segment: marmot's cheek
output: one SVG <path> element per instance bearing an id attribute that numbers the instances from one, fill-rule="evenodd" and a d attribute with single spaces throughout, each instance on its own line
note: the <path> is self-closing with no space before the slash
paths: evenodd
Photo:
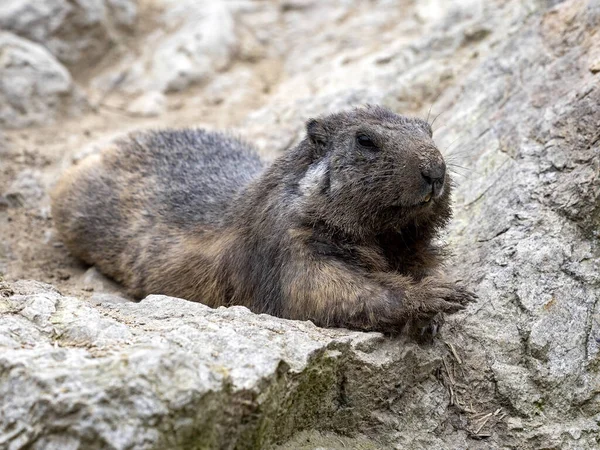
<path id="1" fill-rule="evenodd" d="M 299 187 L 303 196 L 310 196 L 316 193 L 324 183 L 325 179 L 328 175 L 328 166 L 327 161 L 323 160 L 316 164 L 312 164 L 299 182 Z"/>

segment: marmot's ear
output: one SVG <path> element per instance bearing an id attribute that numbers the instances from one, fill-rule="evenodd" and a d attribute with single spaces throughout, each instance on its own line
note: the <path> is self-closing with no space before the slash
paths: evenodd
<path id="1" fill-rule="evenodd" d="M 307 134 L 310 140 L 315 146 L 319 154 L 319 155 L 324 154 L 328 145 L 329 138 L 328 131 L 323 122 L 317 119 L 310 119 L 306 125 Z"/>

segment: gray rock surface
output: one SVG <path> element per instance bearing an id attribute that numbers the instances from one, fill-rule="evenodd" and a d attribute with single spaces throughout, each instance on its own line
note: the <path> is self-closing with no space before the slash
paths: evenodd
<path id="1" fill-rule="evenodd" d="M 224 0 L 208 1 L 186 0 L 159 0 L 154 6 L 162 11 L 155 20 L 155 25 L 145 38 L 143 48 L 125 52 L 118 65 L 96 79 L 93 84 L 101 91 L 107 93 L 117 91 L 135 97 L 139 97 L 130 110 L 135 114 L 155 116 L 162 111 L 160 94 L 181 91 L 194 84 L 208 81 L 213 76 L 227 67 L 235 53 L 238 42 L 234 15 L 237 3 Z"/>
<path id="2" fill-rule="evenodd" d="M 18 207 L 28 204 L 34 204 L 46 194 L 41 179 L 41 172 L 29 169 L 25 169 L 16 176 L 14 180 L 8 188 L 6 192 L 3 193 L 2 197 L 6 199 L 10 205 Z"/>
<path id="3" fill-rule="evenodd" d="M 0 31 L 0 125 L 10 127 L 17 127 L 52 122 L 65 113 L 81 107 L 81 98 L 78 94 L 70 74 L 44 47 L 7 32 Z"/>
<path id="4" fill-rule="evenodd" d="M 111 119 L 79 147 L 55 144 L 56 166 L 62 167 L 103 146 L 109 136 L 135 127 L 197 123 L 235 125 L 266 154 L 277 154 L 298 139 L 307 117 L 365 102 L 383 103 L 396 111 L 428 117 L 455 177 L 455 217 L 445 237 L 455 255 L 448 267 L 481 297 L 464 313 L 449 318 L 439 338 L 431 346 L 378 335 L 316 328 L 311 324 L 255 315 L 240 307 L 216 310 L 177 299 L 152 295 L 140 303 L 129 302 L 92 269 L 65 269 L 75 285 L 62 282 L 54 269 L 49 277 L 63 293 L 43 283 L 19 281 L 1 253 L 18 254 L 24 241 L 0 243 L 0 268 L 11 282 L 0 283 L 0 447 L 45 449 L 248 448 L 483 449 L 600 449 L 600 28 L 600 4 L 597 0 L 425 2 L 357 1 L 214 2 L 213 7 L 225 14 L 224 26 L 210 35 L 195 32 L 216 26 L 208 2 L 181 3 L 183 10 L 163 0 L 156 16 L 160 25 L 142 50 L 93 75 L 92 85 L 118 86 L 112 95 L 135 120 Z M 25 181 L 39 173 L 23 167 L 13 144 L 20 136 L 8 134 L 5 160 L 16 159 L 5 185 L 37 203 L 45 202 Z M 6 208 L 17 224 L 40 225 L 21 219 L 27 208 Z M 18 235 L 17 225 L 5 227 L 0 204 L 0 228 Z M 45 256 L 43 247 L 35 247 L 30 260 Z M 36 168 L 51 179 L 52 170 Z M 58 247 L 49 253 L 58 260 Z"/>
<path id="5" fill-rule="evenodd" d="M 0 285 L 0 346 L 4 347 L 0 357 L 2 412 L 0 416 L 0 443 L 11 449 L 28 447 L 37 449 L 60 448 L 263 448 L 273 442 L 284 440 L 300 429 L 324 426 L 349 433 L 390 425 L 372 416 L 377 407 L 383 416 L 387 409 L 385 399 L 393 395 L 416 396 L 415 385 L 443 392 L 432 376 L 432 370 L 441 363 L 442 345 L 423 349 L 378 335 L 320 329 L 308 322 L 295 322 L 254 314 L 242 307 L 213 310 L 201 304 L 160 296 L 151 296 L 139 303 L 88 302 L 61 295 L 48 285 L 23 281 L 12 285 Z"/>
<path id="6" fill-rule="evenodd" d="M 80 0 L 76 1 L 62 0 L 3 0 L 0 10 L 0 29 L 7 30 L 40 44 L 47 48 L 55 57 L 65 64 L 72 65 L 83 62 L 88 63 L 95 62 L 120 41 L 121 35 L 132 31 L 137 17 L 137 0 Z"/>
<path id="7" fill-rule="evenodd" d="M 456 130 L 463 124 L 469 125 L 459 138 L 464 163 L 473 169 L 460 183 L 457 198 L 457 215 L 451 239 L 460 257 L 459 264 L 466 279 L 479 286 L 482 303 L 465 322 L 472 356 L 486 361 L 489 370 L 475 375 L 471 383 L 491 377 L 499 400 L 511 408 L 513 416 L 523 419 L 521 439 L 532 448 L 595 448 L 599 446 L 600 402 L 600 378 L 598 374 L 600 331 L 600 255 L 598 244 L 600 193 L 600 79 L 589 70 L 587 54 L 596 52 L 600 43 L 593 37 L 600 25 L 600 2 L 566 2 L 534 18 L 465 79 L 463 92 L 449 92 L 440 103 L 451 109 L 447 127 Z"/>

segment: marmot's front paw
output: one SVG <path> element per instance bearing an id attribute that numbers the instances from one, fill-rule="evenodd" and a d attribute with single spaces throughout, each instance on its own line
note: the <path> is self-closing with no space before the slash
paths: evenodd
<path id="1" fill-rule="evenodd" d="M 440 332 L 445 320 L 444 314 L 438 313 L 433 317 L 426 320 L 417 320 L 411 327 L 412 334 L 418 341 L 423 342 L 429 342 L 433 340 L 438 334 Z"/>
<path id="2" fill-rule="evenodd" d="M 420 300 L 415 309 L 415 316 L 420 319 L 427 319 L 432 318 L 439 313 L 452 314 L 465 309 L 466 305 L 475 301 L 477 297 L 475 294 L 469 291 L 463 286 L 449 282 L 441 281 L 431 278 L 423 280 L 421 285 Z"/>
<path id="3" fill-rule="evenodd" d="M 462 305 L 467 305 L 470 303 L 476 302 L 477 298 L 478 298 L 476 294 L 470 291 L 465 287 L 461 285 L 457 284 L 451 284 L 451 291 L 446 299 L 453 302 L 459 303 Z"/>
<path id="4" fill-rule="evenodd" d="M 435 316 L 424 319 L 420 318 L 414 318 L 406 322 L 402 329 L 401 333 L 412 337 L 421 343 L 430 343 L 440 332 L 445 320 L 445 315 L 441 313 L 437 313 Z"/>

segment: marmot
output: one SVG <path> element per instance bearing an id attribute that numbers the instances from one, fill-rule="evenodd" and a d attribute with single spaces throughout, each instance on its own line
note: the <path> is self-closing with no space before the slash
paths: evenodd
<path id="1" fill-rule="evenodd" d="M 52 214 L 59 233 L 70 252 L 126 286 L 136 299 L 149 294 L 163 294 L 200 302 L 210 306 L 244 305 L 253 311 L 290 319 L 309 320 L 320 326 L 398 332 L 409 322 L 430 320 L 441 313 L 456 313 L 476 296 L 437 273 L 444 252 L 431 242 L 451 218 L 451 181 L 442 156 L 432 139 L 432 129 L 425 120 L 400 116 L 380 106 L 368 106 L 308 120 L 304 139 L 267 167 L 251 146 L 236 138 L 221 133 L 195 129 L 136 132 L 121 139 L 105 151 L 88 157 L 64 176 L 53 193 Z"/>

